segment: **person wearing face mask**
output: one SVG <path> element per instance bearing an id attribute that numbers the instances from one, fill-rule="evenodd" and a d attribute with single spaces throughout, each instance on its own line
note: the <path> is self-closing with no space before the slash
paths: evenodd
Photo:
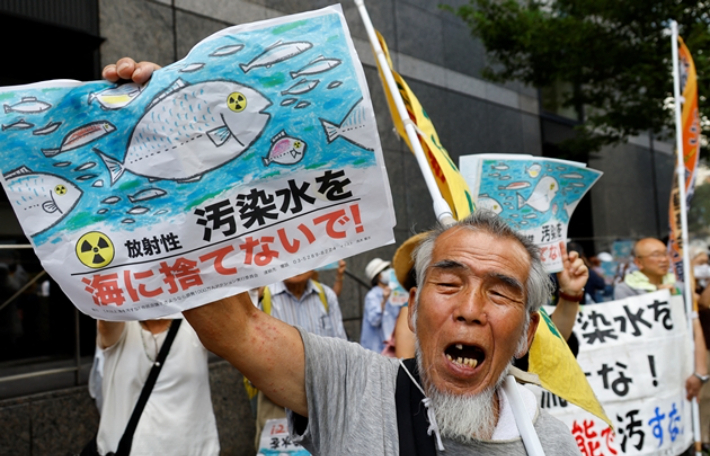
<path id="1" fill-rule="evenodd" d="M 372 287 L 365 297 L 365 301 L 360 344 L 365 348 L 376 352 L 381 353 L 385 345 L 385 342 L 388 335 L 384 334 L 383 327 L 383 318 L 387 318 L 386 312 L 387 302 L 391 293 L 389 285 L 389 269 L 391 262 L 383 260 L 379 258 L 375 258 L 369 262 L 365 269 L 365 273 L 371 283 Z M 395 320 L 397 315 L 393 315 Z"/>

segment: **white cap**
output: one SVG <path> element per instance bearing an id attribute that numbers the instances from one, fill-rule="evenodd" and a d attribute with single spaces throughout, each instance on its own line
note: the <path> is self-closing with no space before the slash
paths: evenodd
<path id="1" fill-rule="evenodd" d="M 369 281 L 372 281 L 376 277 L 383 271 L 389 267 L 391 263 L 389 261 L 385 261 L 379 258 L 375 258 L 368 263 L 365 270 L 365 273 Z"/>

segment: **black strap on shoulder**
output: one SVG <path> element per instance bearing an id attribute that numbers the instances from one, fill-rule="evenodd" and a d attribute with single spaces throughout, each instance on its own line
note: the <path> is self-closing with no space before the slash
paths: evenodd
<path id="1" fill-rule="evenodd" d="M 154 364 L 153 365 L 139 397 L 117 449 L 116 456 L 126 456 L 130 455 L 133 437 L 144 408 L 150 396 L 174 339 L 180 326 L 182 319 L 177 319 L 172 321 L 171 325 Z"/>
<path id="2" fill-rule="evenodd" d="M 414 384 L 401 365 L 397 377 L 395 400 L 396 404 L 400 455 L 425 456 L 436 456 L 435 437 L 427 434 L 428 424 L 426 409 L 422 403 L 424 396 Z M 416 380 L 421 384 L 415 358 L 402 361 Z"/>

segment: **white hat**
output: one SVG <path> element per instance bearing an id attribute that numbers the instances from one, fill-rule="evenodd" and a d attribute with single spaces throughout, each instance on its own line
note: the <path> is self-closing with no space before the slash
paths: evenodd
<path id="1" fill-rule="evenodd" d="M 379 258 L 375 258 L 368 263 L 365 270 L 365 273 L 369 281 L 372 281 L 376 277 L 383 271 L 389 267 L 391 263 L 389 261 L 385 261 Z"/>
<path id="2" fill-rule="evenodd" d="M 611 254 L 607 252 L 600 252 L 597 256 L 598 259 L 603 262 L 612 262 L 613 260 L 613 258 Z"/>

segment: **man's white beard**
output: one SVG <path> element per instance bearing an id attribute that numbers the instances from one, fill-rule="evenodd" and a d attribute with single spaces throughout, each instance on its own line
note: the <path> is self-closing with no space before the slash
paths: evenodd
<path id="1" fill-rule="evenodd" d="M 489 440 L 492 436 L 497 423 L 497 400 L 496 392 L 507 374 L 508 368 L 504 369 L 499 378 L 494 385 L 475 395 L 459 395 L 441 391 L 432 383 L 427 380 L 427 376 L 423 369 L 421 354 L 417 347 L 417 361 L 422 382 L 434 409 L 438 426 L 442 437 L 452 439 L 464 443 L 470 443 L 475 440 Z"/>

